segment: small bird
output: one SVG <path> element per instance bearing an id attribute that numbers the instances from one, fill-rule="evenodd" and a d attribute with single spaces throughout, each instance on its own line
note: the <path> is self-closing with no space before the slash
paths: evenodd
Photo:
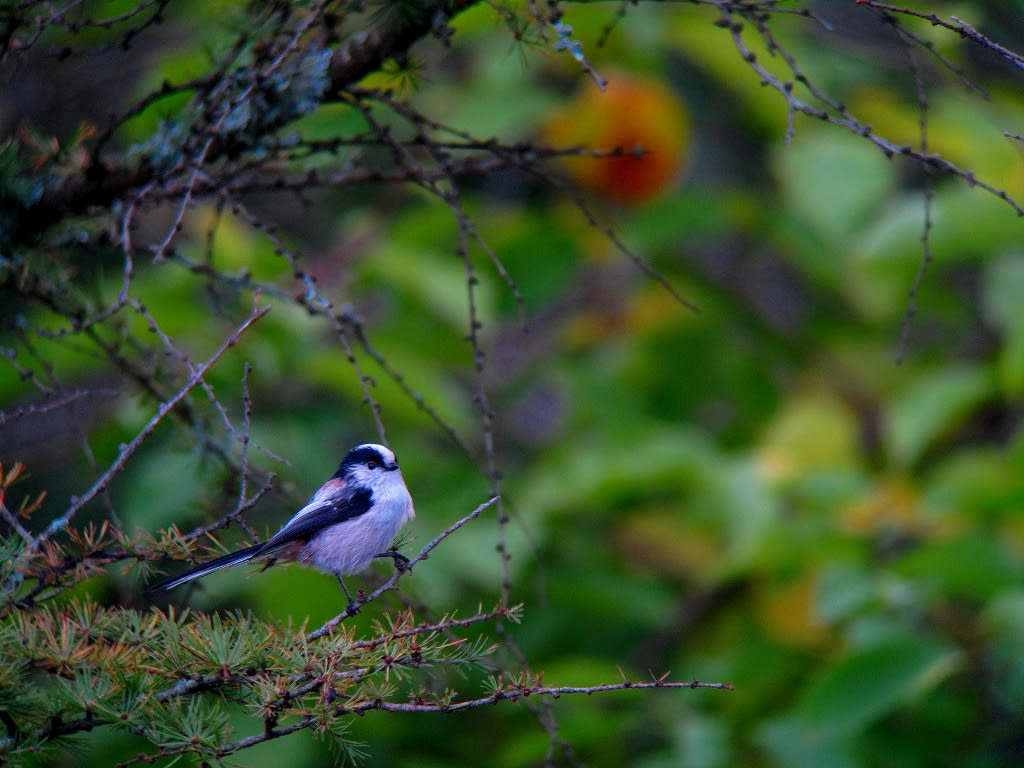
<path id="1" fill-rule="evenodd" d="M 348 600 L 349 613 L 358 610 L 342 579 L 342 575 L 363 571 L 374 558 L 391 557 L 397 569 L 404 570 L 409 562 L 405 556 L 388 548 L 401 527 L 415 515 L 412 499 L 407 489 L 394 453 L 385 446 L 368 443 L 353 447 L 345 456 L 334 475 L 323 484 L 303 507 L 269 540 L 221 557 L 149 587 L 148 592 L 168 590 L 228 567 L 256 560 L 292 560 L 336 576 Z"/>

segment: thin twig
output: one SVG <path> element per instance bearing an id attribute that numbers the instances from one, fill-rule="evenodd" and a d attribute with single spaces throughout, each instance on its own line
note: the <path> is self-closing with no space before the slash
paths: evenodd
<path id="1" fill-rule="evenodd" d="M 121 447 L 118 457 L 82 496 L 72 498 L 70 506 L 64 514 L 52 521 L 39 537 L 32 540 L 28 548 L 30 552 L 37 550 L 41 543 L 68 526 L 76 514 L 87 504 L 105 489 L 149 436 L 171 411 L 197 386 L 201 384 L 205 375 L 227 350 L 238 343 L 241 336 L 257 321 L 270 311 L 270 307 L 258 308 L 255 301 L 254 306 L 248 317 L 225 339 L 209 359 L 197 368 L 185 384 L 172 397 L 161 404 L 153 416 L 131 441 Z"/>

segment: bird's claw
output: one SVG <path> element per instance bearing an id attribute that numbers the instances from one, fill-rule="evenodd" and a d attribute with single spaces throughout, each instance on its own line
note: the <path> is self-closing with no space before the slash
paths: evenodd
<path id="1" fill-rule="evenodd" d="M 412 567 L 409 558 L 402 554 L 394 550 L 391 550 L 375 555 L 375 558 L 380 558 L 387 557 L 392 559 L 396 570 L 403 572 L 410 572 Z"/>

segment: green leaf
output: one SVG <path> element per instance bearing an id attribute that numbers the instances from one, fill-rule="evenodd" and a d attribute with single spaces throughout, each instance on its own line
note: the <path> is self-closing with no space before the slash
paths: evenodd
<path id="1" fill-rule="evenodd" d="M 827 766 L 831 768 L 859 768 L 860 764 L 854 756 L 850 740 L 841 738 L 824 738 L 808 729 L 807 724 L 798 718 L 786 716 L 769 721 L 760 728 L 757 737 L 762 747 L 772 756 L 774 763 L 785 768 L 807 768 L 811 766 Z"/>
<path id="2" fill-rule="evenodd" d="M 763 436 L 762 460 L 773 479 L 787 480 L 806 476 L 822 469 L 838 467 L 846 468 L 855 465 L 859 446 L 858 422 L 850 409 L 839 397 L 810 391 L 798 393 L 784 403 Z"/>
<path id="3" fill-rule="evenodd" d="M 964 518 L 991 520 L 997 518 L 1017 519 L 1017 511 L 1024 503 L 1024 477 L 1021 472 L 1021 462 L 999 444 L 973 447 L 952 453 L 947 460 L 938 462 L 934 471 L 929 473 L 927 485 L 922 500 L 923 507 L 940 515 L 949 514 Z"/>
<path id="4" fill-rule="evenodd" d="M 883 156 L 857 137 L 841 135 L 820 129 L 801 133 L 791 146 L 780 147 L 777 166 L 785 195 L 791 208 L 821 236 L 829 242 L 840 243 L 860 232 L 866 218 L 878 208 L 885 192 L 892 185 L 894 176 L 893 166 Z"/>
<path id="5" fill-rule="evenodd" d="M 983 275 L 982 292 L 982 309 L 986 319 L 1004 333 L 1004 341 L 999 354 L 999 367 L 1000 381 L 1008 395 L 1019 395 L 1024 389 L 1024 304 L 1019 300 L 1024 293 L 1024 255 L 1016 254 L 993 261 L 986 265 Z"/>
<path id="6" fill-rule="evenodd" d="M 389 288 L 421 303 L 423 309 L 430 317 L 440 319 L 454 331 L 465 332 L 468 325 L 467 276 L 465 264 L 441 248 L 423 244 L 416 245 L 394 237 L 386 244 L 386 251 L 367 261 L 363 268 L 365 272 L 386 284 Z M 483 270 L 476 285 L 474 297 L 479 319 L 486 321 L 494 318 L 496 299 L 494 289 Z M 436 208 L 432 214 L 437 217 Z"/>
<path id="7" fill-rule="evenodd" d="M 864 609 L 877 594 L 876 580 L 873 575 L 851 564 L 836 564 L 826 568 L 822 574 L 815 602 L 815 615 L 824 621 L 830 623 L 840 621 Z"/>
<path id="8" fill-rule="evenodd" d="M 804 692 L 794 712 L 812 731 L 828 738 L 850 735 L 889 712 L 911 696 L 932 687 L 954 670 L 958 657 L 956 652 L 927 639 L 907 639 L 894 641 L 844 657 L 817 675 Z"/>
<path id="9" fill-rule="evenodd" d="M 729 733 L 725 723 L 711 717 L 706 717 L 695 712 L 678 725 L 676 739 L 679 746 L 679 765 L 683 768 L 714 768 L 729 765 L 730 742 Z"/>
<path id="10" fill-rule="evenodd" d="M 886 415 L 886 439 L 889 455 L 896 465 L 906 467 L 915 463 L 932 443 L 993 393 L 993 381 L 989 371 L 980 367 L 946 368 L 920 377 L 894 399 Z"/>
<path id="11" fill-rule="evenodd" d="M 1000 591 L 1019 582 L 1021 571 L 1020 564 L 993 539 L 982 535 L 972 535 L 956 539 L 929 544 L 916 550 L 897 564 L 897 571 L 907 577 L 924 580 L 947 596 L 980 599 L 989 598 Z"/>
<path id="12" fill-rule="evenodd" d="M 522 484 L 522 505 L 524 509 L 547 510 L 574 510 L 579 503 L 607 507 L 622 499 L 648 494 L 652 488 L 658 488 L 661 493 L 695 484 L 704 487 L 703 479 L 711 464 L 714 454 L 707 442 L 696 433 L 687 431 L 650 430 L 638 435 L 625 453 L 619 445 L 606 441 L 596 442 L 589 451 L 571 451 L 561 455 L 551 455 L 547 462 L 538 462 L 534 471 Z"/>
<path id="13" fill-rule="evenodd" d="M 1024 293 L 1024 255 L 1014 254 L 1009 256 L 993 260 L 985 266 L 982 278 L 982 310 L 987 321 L 1005 331 L 1024 325 L 1024 304 L 1019 299 Z"/>
<path id="14" fill-rule="evenodd" d="M 1020 652 L 1020 638 L 1024 636 L 1024 592 L 1018 589 L 999 596 L 988 606 L 982 617 L 983 626 L 990 646 L 988 661 L 992 671 L 992 679 L 1000 681 L 998 685 L 993 687 L 992 692 L 1007 712 L 1019 712 L 1024 706 L 1024 660 Z"/>
<path id="15" fill-rule="evenodd" d="M 865 315 L 890 321 L 899 319 L 907 308 L 907 293 L 923 258 L 921 240 L 924 223 L 925 202 L 922 193 L 916 192 L 893 197 L 877 217 L 867 223 L 855 242 L 847 280 L 844 286 L 846 293 Z M 936 288 L 927 278 L 938 270 L 973 260 L 987 259 L 1000 247 L 1018 245 L 1020 240 L 1020 220 L 1000 201 L 960 184 L 938 189 L 933 200 L 929 247 L 934 263 L 922 287 L 925 293 Z"/>

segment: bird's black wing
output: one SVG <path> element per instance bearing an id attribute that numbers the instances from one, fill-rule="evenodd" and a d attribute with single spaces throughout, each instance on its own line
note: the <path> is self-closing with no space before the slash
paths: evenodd
<path id="1" fill-rule="evenodd" d="M 308 511 L 302 510 L 276 534 L 261 546 L 255 557 L 271 554 L 294 541 L 307 541 L 317 533 L 328 527 L 363 515 L 370 509 L 372 502 L 372 492 L 365 487 L 352 493 L 323 499 L 318 502 L 314 499 L 307 507 Z"/>

